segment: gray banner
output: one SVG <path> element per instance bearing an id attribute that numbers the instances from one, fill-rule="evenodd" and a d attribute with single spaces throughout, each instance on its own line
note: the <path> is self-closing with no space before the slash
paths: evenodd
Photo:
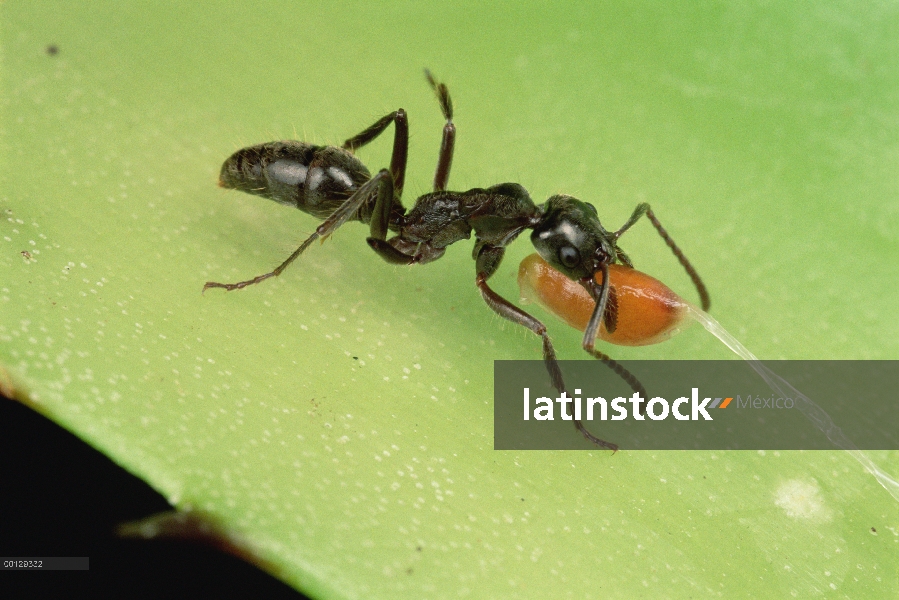
<path id="1" fill-rule="evenodd" d="M 563 398 L 551 385 L 543 361 L 495 361 L 494 449 L 501 450 L 544 449 L 596 449 L 575 428 L 572 418 L 578 413 L 584 426 L 597 437 L 625 449 L 662 450 L 726 450 L 899 449 L 899 361 L 762 361 L 755 363 L 740 361 L 624 361 L 620 362 L 645 387 L 646 397 L 635 398 L 635 391 L 605 364 L 598 361 L 560 361 L 567 393 Z"/>
<path id="2" fill-rule="evenodd" d="M 0 570 L 28 570 L 32 571 L 67 570 L 89 570 L 89 557 L 0 557 Z"/>

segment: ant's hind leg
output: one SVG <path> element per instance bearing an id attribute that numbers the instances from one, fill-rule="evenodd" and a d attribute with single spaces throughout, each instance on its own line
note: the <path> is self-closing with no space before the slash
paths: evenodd
<path id="1" fill-rule="evenodd" d="M 259 283 L 269 278 L 279 276 L 298 256 L 304 252 L 313 241 L 320 237 L 317 231 L 308 238 L 282 263 L 271 272 L 255 277 L 249 280 L 228 284 L 210 281 L 205 283 L 203 287 L 203 292 L 211 288 L 221 288 L 230 291 L 241 289 L 245 287 Z"/>
<path id="2" fill-rule="evenodd" d="M 425 76 L 437 96 L 444 117 L 446 121 L 443 131 L 442 141 L 434 181 L 434 192 L 445 191 L 447 186 L 453 157 L 456 131 L 452 121 L 453 115 L 452 101 L 446 85 L 437 81 L 433 74 L 425 68 Z"/>
<path id="3" fill-rule="evenodd" d="M 710 304 L 710 296 L 704 283 L 693 266 L 658 220 L 648 203 L 641 203 L 635 209 L 632 215 L 628 220 L 614 235 L 616 240 L 645 214 L 686 271 L 697 290 L 700 297 L 702 309 L 708 311 Z"/>
<path id="4" fill-rule="evenodd" d="M 390 172 L 383 170 L 363 185 L 336 210 L 282 263 L 271 272 L 255 277 L 249 280 L 229 284 L 214 282 L 207 282 L 203 288 L 203 292 L 211 288 L 220 288 L 230 291 L 239 289 L 259 283 L 269 278 L 278 276 L 317 239 L 326 238 L 347 221 L 355 216 L 359 210 L 371 197 L 382 181 L 390 181 Z"/>
<path id="5" fill-rule="evenodd" d="M 394 187 L 390 175 L 386 170 L 382 170 L 373 180 L 379 180 L 377 196 L 370 222 L 370 237 L 367 238 L 367 242 L 372 249 L 387 262 L 393 264 L 410 264 L 414 261 L 414 257 L 406 254 L 397 249 L 386 241 L 394 193 Z"/>
<path id="6" fill-rule="evenodd" d="M 395 133 L 390 169 L 393 180 L 394 203 L 400 204 L 404 183 L 408 153 L 408 141 L 409 137 L 408 122 L 406 113 L 402 108 L 383 117 L 367 129 L 353 137 L 346 140 L 341 147 L 352 152 L 366 145 L 375 139 L 388 127 L 390 123 L 394 123 Z"/>
<path id="7" fill-rule="evenodd" d="M 504 248 L 489 246 L 484 245 L 476 258 L 477 270 L 476 284 L 486 304 L 498 315 L 512 322 L 525 327 L 542 338 L 544 363 L 550 376 L 553 387 L 562 394 L 566 391 L 564 382 L 554 349 L 544 324 L 533 316 L 516 306 L 492 290 L 487 283 L 487 279 L 496 271 L 504 253 Z M 580 420 L 574 419 L 574 424 L 576 428 L 587 440 L 596 445 L 614 451 L 618 450 L 618 445 L 603 440 L 595 436 L 586 429 Z"/>

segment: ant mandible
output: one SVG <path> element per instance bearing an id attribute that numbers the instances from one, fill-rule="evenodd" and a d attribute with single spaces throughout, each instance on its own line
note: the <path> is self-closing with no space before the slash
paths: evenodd
<path id="1" fill-rule="evenodd" d="M 398 108 L 340 146 L 318 146 L 298 141 L 271 142 L 240 149 L 224 162 L 218 185 L 257 195 L 300 209 L 324 222 L 275 270 L 239 283 L 206 282 L 202 291 L 216 287 L 234 291 L 279 275 L 318 238 L 325 239 L 350 219 L 370 224 L 369 246 L 384 260 L 393 264 L 429 263 L 442 257 L 449 245 L 475 235 L 476 285 L 487 305 L 501 317 L 525 327 L 542 338 L 544 361 L 554 386 L 560 393 L 566 392 L 563 378 L 545 325 L 492 290 L 487 282 L 501 264 L 507 246 L 526 229 L 532 229 L 531 240 L 540 255 L 553 267 L 589 291 L 596 304 L 581 342 L 585 351 L 608 365 L 645 399 L 645 389 L 632 374 L 594 346 L 601 322 L 611 334 L 616 329 L 617 315 L 615 295 L 610 296 L 609 266 L 618 263 L 633 268 L 629 257 L 618 247 L 618 239 L 645 214 L 691 277 L 707 310 L 710 297 L 696 271 L 657 219 L 647 203 L 640 203 L 623 226 L 611 233 L 601 225 L 595 207 L 570 196 L 557 194 L 538 207 L 523 186 L 512 182 L 460 192 L 446 191 L 455 143 L 452 102 L 447 87 L 425 69 L 426 78 L 438 98 L 445 122 L 432 192 L 422 195 L 408 212 L 401 203 L 408 153 L 408 124 L 406 112 Z M 382 134 L 392 122 L 395 128 L 390 169 L 381 169 L 374 177 L 353 153 Z M 576 419 L 575 427 L 592 443 L 614 450 L 618 447 L 593 435 Z M 388 231 L 397 234 L 387 240 Z"/>

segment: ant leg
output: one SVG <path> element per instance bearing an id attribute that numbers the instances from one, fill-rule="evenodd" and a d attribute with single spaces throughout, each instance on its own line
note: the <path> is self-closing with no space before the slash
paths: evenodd
<path id="1" fill-rule="evenodd" d="M 451 99 L 446 85 L 437 81 L 433 74 L 425 68 L 425 76 L 437 96 L 444 117 L 446 121 L 443 131 L 442 141 L 434 181 L 434 192 L 445 191 L 447 186 L 453 157 L 456 131 L 452 121 L 453 115 L 453 108 Z"/>
<path id="2" fill-rule="evenodd" d="M 203 288 L 203 292 L 210 288 L 222 288 L 228 291 L 239 289 L 259 283 L 269 278 L 278 276 L 317 239 L 326 238 L 330 235 L 339 227 L 355 215 L 358 211 L 371 197 L 376 188 L 384 181 L 390 181 L 390 173 L 386 170 L 382 170 L 373 178 L 360 187 L 337 209 L 282 263 L 272 271 L 249 280 L 236 283 L 226 284 L 215 282 L 207 282 Z"/>
<path id="3" fill-rule="evenodd" d="M 565 385 L 553 346 L 547 333 L 547 329 L 542 322 L 516 306 L 492 290 L 487 283 L 487 279 L 496 271 L 505 252 L 504 248 L 484 245 L 476 259 L 477 269 L 476 284 L 486 304 L 498 315 L 512 322 L 523 326 L 542 338 L 544 362 L 554 387 L 561 393 L 566 393 Z M 597 445 L 615 451 L 619 449 L 617 445 L 598 438 L 588 431 L 580 420 L 575 419 L 574 424 L 577 430 L 589 441 Z"/>
<path id="4" fill-rule="evenodd" d="M 596 305 L 587 326 L 582 344 L 583 349 L 597 359 L 603 362 L 625 381 L 629 384 L 633 391 L 641 395 L 644 401 L 648 401 L 646 389 L 638 379 L 624 367 L 604 353 L 595 349 L 595 340 L 601 323 L 606 316 L 606 311 L 611 289 L 609 282 L 608 264 L 602 264 L 603 280 L 602 284 L 597 285 L 592 278 L 582 281 L 582 285 L 584 285 L 594 298 Z M 638 407 L 639 412 L 643 407 Z"/>
<path id="5" fill-rule="evenodd" d="M 648 203 L 641 203 L 635 209 L 632 215 L 628 220 L 619 230 L 614 233 L 616 240 L 634 224 L 641 217 L 645 214 L 677 258 L 680 263 L 686 270 L 698 292 L 701 300 L 702 309 L 708 312 L 710 305 L 710 297 L 705 285 L 695 269 L 655 216 Z"/>
<path id="6" fill-rule="evenodd" d="M 407 114 L 402 108 L 383 117 L 367 129 L 344 142 L 342 148 L 353 152 L 369 143 L 379 136 L 392 122 L 395 130 L 390 170 L 393 180 L 394 201 L 399 205 L 403 190 L 408 154 L 408 142 L 409 136 Z"/>
<path id="7" fill-rule="evenodd" d="M 412 264 L 415 260 L 414 256 L 408 255 L 397 249 L 384 240 L 370 237 L 366 239 L 369 245 L 382 259 L 391 264 L 402 265 L 407 265 Z"/>
<path id="8" fill-rule="evenodd" d="M 614 287 L 610 287 L 608 301 L 603 318 L 603 322 L 608 333 L 611 334 L 615 332 L 617 328 L 618 310 L 618 305 L 617 294 Z"/>
<path id="9" fill-rule="evenodd" d="M 406 254 L 397 249 L 386 241 L 392 204 L 394 197 L 394 186 L 389 173 L 384 169 L 374 178 L 383 180 L 378 187 L 378 193 L 370 222 L 370 237 L 367 238 L 367 242 L 372 249 L 387 262 L 393 264 L 412 264 L 414 257 Z"/>

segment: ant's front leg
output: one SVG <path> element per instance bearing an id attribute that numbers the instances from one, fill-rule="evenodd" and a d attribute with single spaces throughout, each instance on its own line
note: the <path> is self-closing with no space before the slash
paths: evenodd
<path id="1" fill-rule="evenodd" d="M 476 267 L 477 271 L 476 284 L 486 304 L 498 315 L 514 323 L 524 326 L 542 338 L 544 362 L 554 387 L 561 393 L 566 393 L 564 381 L 553 346 L 548 335 L 546 326 L 540 321 L 528 313 L 514 305 L 491 289 L 487 283 L 487 279 L 496 271 L 506 250 L 501 247 L 490 246 L 485 244 L 481 248 L 476 258 Z M 574 419 L 574 425 L 587 440 L 597 445 L 615 451 L 619 449 L 617 445 L 598 438 L 588 431 L 580 420 Z"/>
<path id="2" fill-rule="evenodd" d="M 624 367 L 603 352 L 595 349 L 595 341 L 602 321 L 607 324 L 607 331 L 614 331 L 608 327 L 610 321 L 609 302 L 613 289 L 609 283 L 609 273 L 608 264 L 601 264 L 603 282 L 597 285 L 594 278 L 589 278 L 580 282 L 593 297 L 596 304 L 585 331 L 582 346 L 585 351 L 608 366 L 631 387 L 634 392 L 640 395 L 644 402 L 648 402 L 646 389 L 638 379 Z M 638 403 L 637 412 L 642 411 L 642 406 Z M 615 310 L 617 314 L 617 305 Z"/>
<path id="3" fill-rule="evenodd" d="M 269 278 L 278 276 L 317 239 L 326 238 L 347 221 L 355 216 L 361 207 L 368 202 L 377 189 L 380 198 L 380 191 L 383 186 L 382 182 L 391 182 L 391 174 L 386 170 L 382 170 L 373 178 L 360 187 L 336 210 L 282 263 L 272 271 L 249 280 L 227 284 L 215 282 L 207 282 L 203 288 L 203 292 L 210 288 L 220 288 L 230 291 L 239 289 L 259 283 Z M 393 189 L 392 184 L 389 188 L 389 192 L 392 196 Z"/>

